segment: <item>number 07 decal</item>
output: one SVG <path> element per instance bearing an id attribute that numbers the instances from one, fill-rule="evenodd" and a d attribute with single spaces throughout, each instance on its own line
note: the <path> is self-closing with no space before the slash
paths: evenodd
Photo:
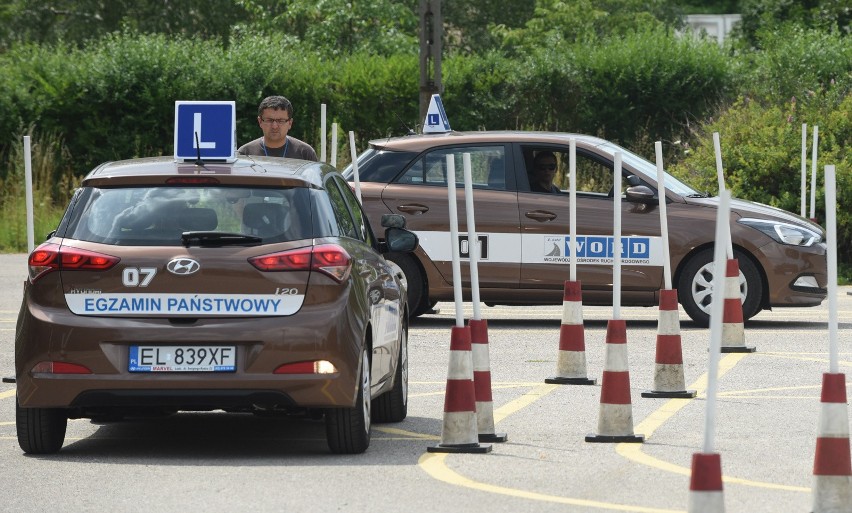
<path id="1" fill-rule="evenodd" d="M 153 279 L 157 272 L 157 268 L 150 268 L 146 267 L 140 268 L 128 267 L 123 270 L 122 279 L 124 286 L 129 287 L 147 287 Z"/>

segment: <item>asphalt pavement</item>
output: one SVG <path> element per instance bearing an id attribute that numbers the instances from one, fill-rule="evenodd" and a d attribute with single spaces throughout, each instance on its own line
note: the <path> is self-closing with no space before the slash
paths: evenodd
<path id="1" fill-rule="evenodd" d="M 644 443 L 586 443 L 585 436 L 599 431 L 607 322 L 612 308 L 584 307 L 587 369 L 596 386 L 550 385 L 544 381 L 556 371 L 561 307 L 482 307 L 482 316 L 489 324 L 489 352 L 496 431 L 508 433 L 508 442 L 493 445 L 489 454 L 435 454 L 426 449 L 440 443 L 449 357 L 448 345 L 455 314 L 452 303 L 438 303 L 439 312 L 413 321 L 410 333 L 410 415 L 402 423 L 375 425 L 370 449 L 361 456 L 333 456 L 326 449 L 323 422 L 304 418 L 263 418 L 219 412 L 183 413 L 164 419 L 144 419 L 107 424 L 70 420 L 65 446 L 57 456 L 24 456 L 17 445 L 14 422 L 14 384 L 0 384 L 0 511 L 38 511 L 49 507 L 70 511 L 342 511 L 397 512 L 401 510 L 495 512 L 687 511 L 691 458 L 706 444 L 708 330 L 695 326 L 681 311 L 680 324 L 686 386 L 699 392 L 695 399 L 647 399 L 640 394 L 653 387 L 657 325 L 657 308 L 621 308 L 626 322 L 633 433 L 645 435 Z M 756 352 L 722 354 L 719 367 L 719 392 L 711 444 L 721 458 L 726 512 L 810 512 L 815 444 L 819 425 L 821 380 L 828 367 L 827 301 L 817 308 L 778 309 L 760 314 L 745 326 L 746 341 Z M 12 375 L 14 329 L 25 271 L 24 255 L 0 255 L 0 376 Z M 838 336 L 840 371 L 849 374 L 852 363 L 852 287 L 841 287 L 837 294 L 840 317 Z M 465 318 L 473 313 L 468 303 Z"/>

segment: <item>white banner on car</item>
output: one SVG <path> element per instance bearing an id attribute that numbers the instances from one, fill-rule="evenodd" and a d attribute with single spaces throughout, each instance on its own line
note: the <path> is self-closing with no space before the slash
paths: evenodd
<path id="1" fill-rule="evenodd" d="M 285 316 L 294 314 L 299 310 L 304 300 L 304 295 L 252 294 L 172 294 L 164 293 L 142 294 L 108 293 L 66 293 L 65 298 L 70 310 L 77 315 L 122 316 L 155 315 L 182 316 Z"/>
<path id="2" fill-rule="evenodd" d="M 481 263 L 539 263 L 570 264 L 571 256 L 571 236 L 562 234 L 516 234 L 485 232 L 478 232 L 479 241 L 485 241 Z M 664 253 L 661 236 L 634 236 L 621 236 L 622 246 L 621 260 L 622 264 L 633 266 L 663 266 Z M 613 265 L 613 235 L 579 235 L 576 239 L 577 264 Z M 429 231 L 417 231 L 420 245 L 433 261 L 451 261 L 452 257 L 447 232 Z M 460 232 L 460 247 L 464 256 L 469 245 L 466 234 Z"/>

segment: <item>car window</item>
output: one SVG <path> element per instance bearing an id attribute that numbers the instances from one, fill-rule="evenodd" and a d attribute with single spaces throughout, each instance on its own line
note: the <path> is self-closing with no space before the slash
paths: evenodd
<path id="1" fill-rule="evenodd" d="M 330 179 L 336 183 L 343 195 L 354 221 L 355 229 L 359 239 L 365 241 L 368 245 L 373 245 L 373 241 L 367 219 L 354 193 L 347 183 L 341 177 L 335 176 Z"/>
<path id="2" fill-rule="evenodd" d="M 611 164 L 607 162 L 603 162 L 577 149 L 576 158 L 576 184 L 577 192 L 598 195 L 608 195 L 613 186 L 613 174 Z M 552 183 L 560 191 L 569 191 L 569 150 L 550 147 L 523 147 L 524 164 L 526 167 L 530 190 L 536 191 L 534 184 L 536 177 L 533 171 L 536 157 L 543 153 L 552 154 L 556 161 L 556 168 Z"/>
<path id="3" fill-rule="evenodd" d="M 455 166 L 455 179 L 457 186 L 463 186 L 464 180 L 463 153 L 471 153 L 471 173 L 473 186 L 479 188 L 486 188 L 498 190 L 506 190 L 505 149 L 501 144 L 497 146 L 455 147 L 438 149 L 423 154 L 400 178 L 396 183 L 447 186 L 446 155 L 453 154 Z"/>
<path id="4" fill-rule="evenodd" d="M 358 156 L 359 181 L 369 182 L 388 183 L 392 181 L 417 156 L 417 153 L 400 151 L 378 150 L 370 148 Z M 354 180 L 354 167 L 350 164 L 342 173 L 346 180 L 350 181 Z"/>
<path id="5" fill-rule="evenodd" d="M 306 188 L 265 188 L 202 186 L 195 187 L 155 186 L 108 188 L 84 188 L 65 235 L 74 239 L 119 245 L 180 245 L 182 232 L 223 232 L 259 236 L 266 242 L 278 242 L 304 239 L 313 237 L 310 196 Z"/>
<path id="6" fill-rule="evenodd" d="M 340 228 L 341 235 L 350 238 L 363 240 L 359 233 L 340 187 L 337 182 L 330 178 L 326 182 L 326 187 L 333 211 Z"/>

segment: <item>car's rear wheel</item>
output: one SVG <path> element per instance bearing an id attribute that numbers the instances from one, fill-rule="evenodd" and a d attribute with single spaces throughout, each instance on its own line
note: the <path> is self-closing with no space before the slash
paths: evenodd
<path id="1" fill-rule="evenodd" d="M 703 327 L 708 327 L 713 294 L 713 248 L 702 251 L 693 256 L 685 265 L 680 275 L 678 286 L 678 293 L 679 299 L 685 311 L 696 324 Z M 759 313 L 762 303 L 763 285 L 760 273 L 750 259 L 736 250 L 733 257 L 737 258 L 740 271 L 739 281 L 744 321 Z"/>
<path id="2" fill-rule="evenodd" d="M 431 309 L 432 305 L 429 300 L 428 295 L 428 289 L 425 278 L 416 260 L 411 256 L 405 253 L 387 253 L 386 258 L 397 264 L 405 276 L 407 286 L 409 310 L 413 318 L 422 315 Z"/>
<path id="3" fill-rule="evenodd" d="M 400 349 L 393 389 L 376 398 L 372 412 L 374 422 L 399 422 L 405 419 L 407 415 L 408 385 L 408 361 L 407 342 L 408 326 L 404 321 L 400 336 Z"/>
<path id="4" fill-rule="evenodd" d="M 26 454 L 52 454 L 58 452 L 63 445 L 67 426 L 67 415 L 62 409 L 52 408 L 22 408 L 16 399 L 16 427 L 19 446 Z"/>
<path id="5" fill-rule="evenodd" d="M 339 454 L 354 454 L 363 453 L 369 446 L 370 442 L 371 428 L 370 363 L 368 351 L 365 347 L 362 353 L 361 371 L 359 376 L 356 403 L 353 408 L 331 408 L 326 411 L 326 422 L 327 442 L 332 452 Z"/>

